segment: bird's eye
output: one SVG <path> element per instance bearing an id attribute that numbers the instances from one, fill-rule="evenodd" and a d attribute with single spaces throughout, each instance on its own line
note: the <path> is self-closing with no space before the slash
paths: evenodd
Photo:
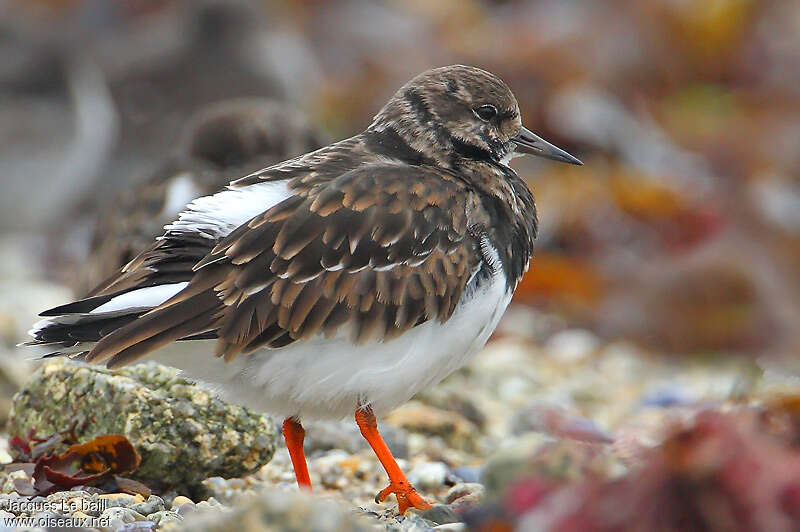
<path id="1" fill-rule="evenodd" d="M 492 105 L 487 104 L 478 107 L 474 109 L 475 114 L 482 120 L 487 122 L 493 118 L 494 118 L 497 113 L 497 109 Z"/>

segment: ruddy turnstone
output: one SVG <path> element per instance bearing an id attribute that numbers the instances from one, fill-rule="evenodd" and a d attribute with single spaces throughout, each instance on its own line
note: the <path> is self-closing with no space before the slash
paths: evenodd
<path id="1" fill-rule="evenodd" d="M 223 189 L 235 175 L 243 175 L 321 147 L 325 144 L 324 135 L 309 123 L 298 111 L 283 103 L 261 98 L 241 98 L 219 102 L 205 107 L 190 118 L 172 154 L 149 178 L 124 188 L 106 206 L 95 227 L 89 259 L 81 277 L 81 296 L 119 271 L 121 267 L 151 246 L 155 238 L 163 233 L 164 225 L 174 220 L 190 201 Z"/>
<path id="2" fill-rule="evenodd" d="M 464 364 L 484 344 L 496 326 L 531 258 L 537 226 L 534 198 L 525 183 L 507 163 L 513 156 L 527 153 L 579 165 L 579 160 L 522 127 L 517 101 L 505 83 L 491 73 L 473 67 L 451 66 L 425 71 L 398 90 L 363 133 L 234 181 L 225 191 L 193 201 L 159 240 L 88 298 L 48 310 L 31 332 L 34 344 L 54 346 L 58 353 L 117 368 L 148 355 L 216 388 L 227 399 L 284 416 L 283 431 L 299 486 L 311 487 L 304 455 L 302 418 L 340 418 L 351 413 L 388 474 L 390 484 L 375 497 L 381 501 L 394 492 L 401 511 L 430 506 L 409 483 L 378 432 L 375 413 L 384 414 Z"/>

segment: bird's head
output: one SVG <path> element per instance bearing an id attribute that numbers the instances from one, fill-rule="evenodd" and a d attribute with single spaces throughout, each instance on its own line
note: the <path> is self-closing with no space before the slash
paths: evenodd
<path id="1" fill-rule="evenodd" d="M 573 164 L 582 164 L 577 158 L 538 137 L 522 125 L 518 103 L 512 92 L 503 81 L 491 73 L 475 67 L 456 65 L 429 70 L 417 76 L 400 88 L 376 116 L 369 130 L 376 131 L 392 129 L 411 147 L 427 157 L 443 162 L 459 157 L 505 163 L 515 155 L 530 154 Z"/>

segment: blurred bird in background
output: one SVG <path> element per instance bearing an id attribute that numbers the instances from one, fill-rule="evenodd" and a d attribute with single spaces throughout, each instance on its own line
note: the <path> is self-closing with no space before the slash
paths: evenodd
<path id="1" fill-rule="evenodd" d="M 317 128 L 312 127 L 299 110 L 273 100 L 249 98 L 226 101 L 210 105 L 191 117 L 173 153 L 151 177 L 122 188 L 117 196 L 108 202 L 96 223 L 92 240 L 89 260 L 82 272 L 78 293 L 83 293 L 99 284 L 152 244 L 154 237 L 162 235 L 164 225 L 174 220 L 192 199 L 218 191 L 237 176 L 245 175 L 273 164 L 316 149 L 324 144 L 325 135 Z"/>

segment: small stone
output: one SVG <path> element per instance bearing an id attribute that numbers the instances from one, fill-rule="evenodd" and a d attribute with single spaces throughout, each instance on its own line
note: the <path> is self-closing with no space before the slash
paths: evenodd
<path id="1" fill-rule="evenodd" d="M 178 495 L 172 500 L 171 509 L 175 510 L 176 509 L 185 504 L 193 504 L 193 501 L 187 497 L 182 495 Z"/>
<path id="2" fill-rule="evenodd" d="M 100 494 L 97 499 L 108 500 L 107 507 L 130 507 L 135 504 L 144 502 L 144 498 L 140 494 L 133 495 L 125 493 L 113 493 L 109 494 Z"/>
<path id="3" fill-rule="evenodd" d="M 168 523 L 180 523 L 183 521 L 183 517 L 176 512 L 169 510 L 162 510 L 146 516 L 146 520 L 155 522 L 157 526 L 161 527 Z"/>
<path id="4" fill-rule="evenodd" d="M 154 530 L 156 526 L 156 522 L 145 520 L 126 524 L 116 529 L 115 532 L 143 532 L 147 531 Z"/>
<path id="5" fill-rule="evenodd" d="M 21 485 L 29 486 L 31 491 L 33 488 L 33 482 L 31 477 L 24 470 L 19 470 L 8 473 L 2 487 L 2 492 L 7 493 L 18 492 Z"/>
<path id="6" fill-rule="evenodd" d="M 452 469 L 451 474 L 459 479 L 464 483 L 478 483 L 482 472 L 482 468 L 475 466 L 463 466 Z"/>
<path id="7" fill-rule="evenodd" d="M 485 489 L 483 485 L 479 484 L 461 484 L 453 487 L 446 495 L 445 499 L 453 511 L 459 515 L 463 515 L 467 512 L 480 506 L 483 502 L 485 498 Z"/>
<path id="8" fill-rule="evenodd" d="M 132 509 L 143 515 L 149 515 L 166 508 L 163 500 L 159 497 L 151 494 L 146 501 L 135 504 L 130 507 Z"/>
<path id="9" fill-rule="evenodd" d="M 438 525 L 443 524 L 459 522 L 461 520 L 456 513 L 449 507 L 443 504 L 434 504 L 430 509 L 421 512 L 420 516 Z"/>
<path id="10" fill-rule="evenodd" d="M 413 468 L 408 475 L 411 484 L 422 490 L 437 488 L 443 486 L 449 471 L 448 467 L 443 462 L 430 462 L 420 464 Z"/>
<path id="11" fill-rule="evenodd" d="M 192 502 L 188 502 L 181 505 L 174 510 L 182 516 L 186 517 L 185 516 L 198 510 L 198 505 Z"/>
<path id="12" fill-rule="evenodd" d="M 197 503 L 197 509 L 202 510 L 221 510 L 225 507 L 217 500 L 213 497 L 209 497 L 207 500 Z"/>
<path id="13" fill-rule="evenodd" d="M 407 532 L 430 531 L 436 524 L 436 523 L 421 516 L 423 512 L 412 508 L 405 513 L 402 517 L 402 521 L 400 522 L 400 526 L 397 530 L 401 532 Z"/>
<path id="14" fill-rule="evenodd" d="M 138 513 L 128 508 L 120 507 L 110 507 L 103 511 L 100 517 L 101 519 L 106 518 L 110 520 L 110 528 L 116 529 L 127 523 L 132 523 L 138 521 L 144 521 L 145 517 Z"/>
<path id="15" fill-rule="evenodd" d="M 452 487 L 445 495 L 445 503 L 450 504 L 464 497 L 479 495 L 482 499 L 485 494 L 485 489 L 483 485 L 478 483 L 462 483 Z"/>
<path id="16" fill-rule="evenodd" d="M 90 495 L 94 494 L 98 495 L 103 493 L 103 490 L 97 487 L 93 486 L 78 486 L 72 489 L 77 491 L 81 491 L 85 492 Z"/>

